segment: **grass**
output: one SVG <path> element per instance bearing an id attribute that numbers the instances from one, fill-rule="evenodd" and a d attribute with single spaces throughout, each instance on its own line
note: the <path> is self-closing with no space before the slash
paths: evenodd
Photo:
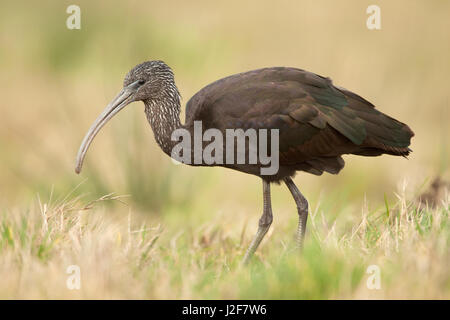
<path id="1" fill-rule="evenodd" d="M 291 1 L 266 2 L 232 0 L 220 3 L 203 0 L 173 3 L 153 1 L 115 2 L 107 8 L 91 1 L 80 0 L 81 30 L 68 30 L 65 26 L 67 1 L 43 1 L 33 4 L 19 0 L 0 4 L 0 85 L 2 89 L 0 116 L 0 298 L 396 298 L 450 298 L 448 191 L 435 192 L 429 177 L 439 176 L 449 182 L 448 84 L 450 80 L 450 26 L 448 1 L 376 1 L 381 8 L 382 30 L 370 31 L 366 28 L 368 2 L 347 0 Z M 384 112 L 408 124 L 414 132 L 409 160 L 387 156 L 371 158 L 345 156 L 346 166 L 338 176 L 297 174 L 296 183 L 309 202 L 311 207 L 305 251 L 300 255 L 292 251 L 292 241 L 297 222 L 294 203 L 285 187 L 272 187 L 274 222 L 250 266 L 242 269 L 238 265 L 256 229 L 262 203 L 259 179 L 225 169 L 176 166 L 157 148 L 139 103 L 131 104 L 98 134 L 87 156 L 81 177 L 74 173 L 74 158 L 85 131 L 122 85 L 123 76 L 133 66 L 147 59 L 162 59 L 173 68 L 184 103 L 200 88 L 223 76 L 267 66 L 296 66 L 330 77 L 335 83 L 362 95 Z M 69 265 L 81 266 L 81 290 L 66 289 Z M 368 266 L 380 266 L 381 290 L 367 289 Z M 427 199 L 438 199 L 428 206 L 418 203 L 418 196 L 428 190 Z"/>
<path id="2" fill-rule="evenodd" d="M 362 209 L 362 213 L 352 212 L 353 219 L 344 224 L 327 220 L 320 202 L 311 211 L 306 244 L 302 255 L 294 249 L 292 233 L 295 228 L 292 219 L 284 220 L 273 229 L 250 264 L 244 267 L 239 264 L 254 228 L 243 224 L 239 233 L 228 230 L 226 226 L 212 222 L 197 226 L 195 221 L 181 221 L 185 228 L 180 232 L 168 231 L 166 225 L 151 224 L 146 218 L 129 212 L 127 206 L 122 204 L 121 217 L 114 216 L 103 203 L 114 201 L 125 201 L 123 197 L 108 195 L 86 204 L 79 198 L 52 203 L 39 200 L 35 206 L 27 210 L 5 211 L 0 218 L 0 274 L 9 275 L 3 278 L 0 298 L 72 298 L 197 299 L 201 298 L 260 299 L 398 298 L 446 298 L 450 297 L 449 246 L 450 242 L 449 197 L 448 192 L 435 209 L 418 206 L 417 201 L 401 194 L 396 202 L 376 210 Z M 69 290 L 66 286 L 68 275 L 66 271 L 69 265 L 78 265 L 81 271 L 81 290 Z M 371 264 L 380 267 L 381 289 L 371 289 L 366 286 L 369 275 L 366 271 Z"/>

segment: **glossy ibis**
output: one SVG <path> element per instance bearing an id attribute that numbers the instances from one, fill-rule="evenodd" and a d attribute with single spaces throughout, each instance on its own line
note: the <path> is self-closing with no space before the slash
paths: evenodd
<path id="1" fill-rule="evenodd" d="M 377 156 L 384 154 L 407 156 L 411 151 L 408 147 L 414 134 L 408 126 L 376 110 L 373 104 L 354 93 L 332 84 L 330 79 L 301 69 L 284 67 L 265 68 L 233 75 L 214 82 L 203 88 L 190 99 L 186 106 L 186 119 L 184 125 L 180 121 L 180 94 L 175 84 L 172 70 L 163 61 L 148 61 L 134 67 L 125 77 L 122 90 L 97 119 L 87 133 L 80 147 L 77 158 L 76 173 L 80 172 L 85 155 L 94 137 L 105 123 L 127 105 L 135 101 L 144 101 L 145 114 L 153 130 L 156 142 L 166 154 L 173 157 L 172 150 L 180 141 L 171 136 L 178 128 L 193 133 L 195 122 L 201 121 L 202 130 L 215 129 L 224 133 L 228 129 L 276 129 L 278 133 L 279 168 L 274 175 L 262 175 L 260 170 L 263 166 L 262 162 L 252 163 L 187 163 L 193 165 L 226 167 L 261 177 L 263 184 L 263 213 L 259 221 L 258 230 L 244 257 L 244 262 L 248 261 L 257 248 L 272 223 L 270 183 L 283 181 L 291 193 L 297 206 L 299 221 L 296 236 L 296 245 L 302 246 L 305 233 L 309 204 L 291 179 L 297 171 L 303 171 L 316 175 L 326 172 L 336 174 L 345 166 L 341 155 L 348 154 L 367 156 Z M 245 152 L 249 153 L 249 146 L 245 145 Z M 231 152 L 224 147 L 223 152 Z"/>

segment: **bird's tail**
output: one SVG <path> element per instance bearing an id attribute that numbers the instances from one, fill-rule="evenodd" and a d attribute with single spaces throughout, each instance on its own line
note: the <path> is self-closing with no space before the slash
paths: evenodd
<path id="1" fill-rule="evenodd" d="M 370 112 L 364 111 L 357 112 L 359 117 L 364 120 L 367 135 L 360 148 L 355 154 L 367 156 L 376 156 L 382 154 L 387 154 L 407 157 L 412 150 L 409 147 L 411 143 L 411 139 L 414 135 L 414 133 L 409 127 L 409 126 L 373 108 Z"/>

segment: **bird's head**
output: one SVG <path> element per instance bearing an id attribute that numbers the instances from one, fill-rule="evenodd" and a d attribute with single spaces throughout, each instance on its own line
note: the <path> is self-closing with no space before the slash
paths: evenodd
<path id="1" fill-rule="evenodd" d="M 105 124 L 115 115 L 127 105 L 135 101 L 148 101 L 160 99 L 163 91 L 174 84 L 174 78 L 172 70 L 162 61 L 148 61 L 138 65 L 131 69 L 125 77 L 122 90 L 118 94 L 107 106 L 91 126 L 83 140 L 77 155 L 75 172 L 80 174 L 82 167 L 84 158 L 91 143 L 96 135 Z"/>
<path id="2" fill-rule="evenodd" d="M 140 64 L 131 69 L 125 77 L 123 84 L 123 89 L 130 88 L 132 91 L 134 88 L 133 97 L 133 101 L 157 100 L 161 96 L 161 92 L 172 86 L 174 82 L 174 76 L 172 71 L 169 66 L 162 61 L 157 60 L 155 61 L 148 61 Z"/>

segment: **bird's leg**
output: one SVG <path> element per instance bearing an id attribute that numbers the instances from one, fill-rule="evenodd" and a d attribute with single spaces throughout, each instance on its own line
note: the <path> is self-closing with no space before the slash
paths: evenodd
<path id="1" fill-rule="evenodd" d="M 295 239 L 296 246 L 301 249 L 303 245 L 306 229 L 307 220 L 308 214 L 308 202 L 304 196 L 301 193 L 294 183 L 291 178 L 287 177 L 284 181 L 291 193 L 296 203 L 298 213 L 299 217 L 299 221 Z"/>
<path id="2" fill-rule="evenodd" d="M 258 230 L 250 245 L 245 254 L 243 261 L 244 264 L 247 264 L 254 253 L 267 232 L 273 220 L 271 204 L 270 183 L 263 180 L 263 200 L 264 202 L 263 213 L 259 221 Z"/>

